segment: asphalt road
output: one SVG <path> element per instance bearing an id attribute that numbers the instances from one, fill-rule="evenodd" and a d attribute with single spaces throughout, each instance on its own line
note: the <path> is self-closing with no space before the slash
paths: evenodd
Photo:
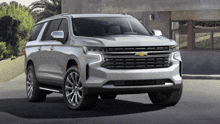
<path id="1" fill-rule="evenodd" d="M 220 80 L 184 80 L 184 88 L 182 97 L 180 101 L 176 106 L 172 107 L 166 107 L 154 106 L 150 101 L 147 94 L 123 95 L 117 96 L 116 100 L 99 100 L 95 109 L 88 111 L 75 111 L 69 110 L 64 101 L 61 94 L 55 94 L 55 93 L 48 95 L 46 101 L 41 103 L 32 103 L 28 102 L 26 98 L 25 87 L 25 75 L 23 74 L 9 82 L 4 83 L 0 83 L 0 124 L 10 123 L 11 124 L 39 123 L 44 124 L 70 123 L 75 124 L 97 124 L 101 123 L 108 124 L 128 124 L 132 123 L 139 124 L 220 124 Z"/>

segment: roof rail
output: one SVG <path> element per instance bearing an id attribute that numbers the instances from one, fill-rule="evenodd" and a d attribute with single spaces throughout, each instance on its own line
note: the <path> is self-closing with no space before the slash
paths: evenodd
<path id="1" fill-rule="evenodd" d="M 69 13 L 61 13 L 63 14 L 54 15 L 56 16 L 69 15 Z"/>
<path id="2" fill-rule="evenodd" d="M 63 14 L 53 15 L 56 17 L 57 16 L 70 15 L 69 13 L 61 13 Z M 49 19 L 50 18 L 54 16 L 52 16 L 50 17 L 48 17 L 41 20 L 44 20 Z"/>
<path id="3" fill-rule="evenodd" d="M 125 12 L 123 12 L 122 15 L 127 15 L 127 13 Z"/>

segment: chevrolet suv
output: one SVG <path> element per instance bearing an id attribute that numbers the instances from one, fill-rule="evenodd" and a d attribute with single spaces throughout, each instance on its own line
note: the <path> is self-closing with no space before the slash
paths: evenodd
<path id="1" fill-rule="evenodd" d="M 173 106 L 177 104 L 182 94 L 182 79 L 181 75 L 182 69 L 182 62 L 178 45 L 175 41 L 165 38 L 159 30 L 148 31 L 139 21 L 130 15 L 112 14 L 60 14 L 41 21 L 37 23 L 33 30 L 29 40 L 26 45 L 25 52 L 26 89 L 28 100 L 32 102 L 42 102 L 46 99 L 46 95 L 53 92 L 62 93 L 65 101 L 69 108 L 74 110 L 83 109 L 90 109 L 94 108 L 99 97 L 102 99 L 115 99 L 118 94 L 124 94 L 147 93 L 153 104 L 167 106 Z"/>

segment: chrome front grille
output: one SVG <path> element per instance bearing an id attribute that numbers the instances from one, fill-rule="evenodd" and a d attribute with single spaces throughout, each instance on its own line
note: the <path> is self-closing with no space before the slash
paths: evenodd
<path id="1" fill-rule="evenodd" d="M 140 69 L 157 68 L 165 68 L 171 66 L 171 64 L 169 60 L 169 56 L 165 56 L 163 57 L 150 57 L 142 58 L 144 57 L 132 58 L 107 58 L 109 57 L 104 58 L 104 61 L 102 65 L 104 68 L 113 69 Z"/>
<path id="2" fill-rule="evenodd" d="M 109 69 L 142 69 L 161 68 L 165 68 L 171 66 L 172 64 L 170 61 L 170 55 L 169 46 L 150 46 L 146 47 L 107 47 L 106 46 L 105 51 L 104 54 L 103 52 L 104 60 L 101 65 L 103 67 Z M 142 53 L 143 55 L 139 54 Z"/>
<path id="3" fill-rule="evenodd" d="M 111 47 L 105 48 L 106 52 L 133 52 L 148 51 L 169 51 L 169 46 L 150 46 L 146 47 Z"/>

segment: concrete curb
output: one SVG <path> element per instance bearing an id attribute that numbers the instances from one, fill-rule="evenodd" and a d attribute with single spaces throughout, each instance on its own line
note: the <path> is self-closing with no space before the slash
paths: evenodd
<path id="1" fill-rule="evenodd" d="M 220 80 L 220 75 L 195 75 L 187 74 L 183 74 L 182 77 L 184 79 L 207 79 Z"/>

